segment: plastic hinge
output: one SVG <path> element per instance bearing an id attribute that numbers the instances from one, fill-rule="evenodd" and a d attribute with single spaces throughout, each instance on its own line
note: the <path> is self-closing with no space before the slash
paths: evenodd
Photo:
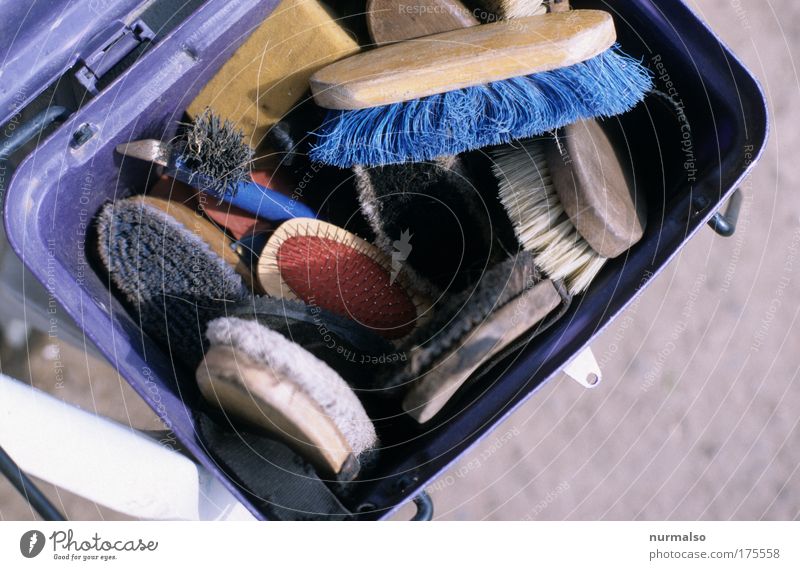
<path id="1" fill-rule="evenodd" d="M 92 40 L 87 50 L 88 54 L 81 58 L 81 65 L 75 74 L 76 79 L 91 95 L 98 95 L 97 81 L 132 51 L 144 41 L 152 41 L 156 34 L 141 20 L 137 20 L 129 26 L 120 21 L 116 22 Z"/>

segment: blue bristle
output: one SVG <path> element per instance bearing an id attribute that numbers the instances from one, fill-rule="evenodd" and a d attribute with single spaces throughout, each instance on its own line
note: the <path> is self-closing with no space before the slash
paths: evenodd
<path id="1" fill-rule="evenodd" d="M 541 134 L 584 119 L 609 117 L 631 110 L 652 88 L 652 77 L 647 68 L 615 46 L 596 57 L 569 67 L 452 91 L 402 103 L 359 110 L 332 111 L 318 133 L 318 142 L 311 152 L 312 160 L 345 168 L 355 165 L 373 166 L 406 162 L 420 162 Z"/>

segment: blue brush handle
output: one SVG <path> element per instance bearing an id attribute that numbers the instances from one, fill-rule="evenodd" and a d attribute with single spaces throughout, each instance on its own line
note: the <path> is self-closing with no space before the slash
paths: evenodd
<path id="1" fill-rule="evenodd" d="M 183 168 L 178 164 L 172 164 L 167 169 L 167 174 L 178 180 L 234 206 L 238 207 L 256 216 L 266 220 L 278 222 L 299 217 L 308 218 L 317 218 L 315 212 L 305 204 L 251 181 L 243 181 L 238 183 L 234 191 L 229 190 L 220 192 L 217 184 L 192 171 Z"/>
<path id="2" fill-rule="evenodd" d="M 316 214 L 307 206 L 301 202 L 292 199 L 280 193 L 253 182 L 239 182 L 234 195 L 228 194 L 222 196 L 222 200 L 267 220 L 274 221 L 283 221 L 297 217 L 310 218 L 316 218 Z"/>

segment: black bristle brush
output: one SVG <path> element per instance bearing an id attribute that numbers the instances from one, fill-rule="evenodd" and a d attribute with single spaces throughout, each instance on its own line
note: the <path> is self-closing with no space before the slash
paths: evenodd
<path id="1" fill-rule="evenodd" d="M 499 261 L 508 256 L 498 241 L 494 196 L 484 196 L 459 157 L 444 157 L 433 162 L 354 168 L 359 201 L 363 212 L 376 236 L 375 245 L 391 255 L 397 263 L 407 264 L 414 272 L 441 290 L 460 290 L 477 279 L 487 266 Z M 418 284 L 417 289 L 426 290 L 428 284 Z"/>

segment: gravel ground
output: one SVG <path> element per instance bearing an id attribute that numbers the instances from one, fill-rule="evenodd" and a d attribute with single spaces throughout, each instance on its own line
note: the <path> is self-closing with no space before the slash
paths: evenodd
<path id="1" fill-rule="evenodd" d="M 788 2 L 746 3 L 735 0 L 696 0 L 690 3 L 760 79 L 769 99 L 773 128 L 766 154 L 744 187 L 746 195 L 737 236 L 724 240 L 709 230 L 701 232 L 645 291 L 638 302 L 597 340 L 593 348 L 603 365 L 605 380 L 600 388 L 588 392 L 566 378 L 552 381 L 430 489 L 440 519 L 654 520 L 800 519 L 800 387 L 798 365 L 800 289 L 796 251 L 800 237 L 800 202 L 789 195 L 800 183 L 800 170 L 792 163 L 799 140 L 800 107 L 796 104 L 800 90 L 794 60 L 800 36 L 800 4 Z M 56 389 L 52 346 L 47 338 L 35 337 L 26 351 L 0 354 L 3 373 L 35 379 L 35 384 L 64 398 L 140 428 L 158 429 L 158 421 L 108 365 L 87 360 L 83 352 L 61 344 L 64 382 Z M 43 486 L 71 519 L 121 518 L 117 515 L 47 485 Z M 29 507 L 5 482 L 0 482 L 0 520 L 32 519 Z M 397 515 L 408 518 L 410 507 Z"/>

